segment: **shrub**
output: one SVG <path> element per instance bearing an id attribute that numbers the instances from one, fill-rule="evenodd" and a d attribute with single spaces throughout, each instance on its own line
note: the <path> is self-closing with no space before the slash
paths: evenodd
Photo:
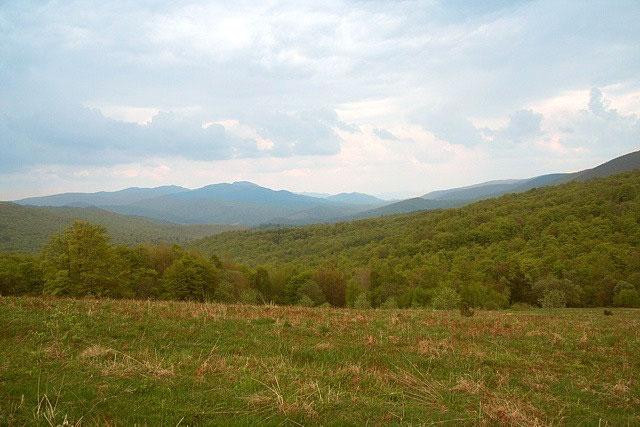
<path id="1" fill-rule="evenodd" d="M 170 267 L 165 270 L 164 275 L 164 279 L 167 290 L 170 297 L 181 300 L 195 300 L 204 301 L 213 299 L 214 293 L 218 280 L 218 273 L 214 266 L 207 260 L 201 257 L 189 254 L 184 254 L 183 256 L 172 263 Z"/>
<path id="2" fill-rule="evenodd" d="M 359 294 L 354 303 L 354 308 L 361 309 L 366 309 L 371 307 L 371 305 L 368 296 L 364 292 Z"/>
<path id="3" fill-rule="evenodd" d="M 547 277 L 537 280 L 532 287 L 533 292 L 538 296 L 538 300 L 541 305 L 547 294 L 553 291 L 557 299 L 559 294 L 563 294 L 563 300 L 562 307 L 568 306 L 573 307 L 577 307 L 582 305 L 582 289 L 568 279 L 559 279 L 554 276 L 547 276 Z M 559 303 L 558 299 L 555 303 Z"/>
<path id="4" fill-rule="evenodd" d="M 451 287 L 445 286 L 437 288 L 432 300 L 432 307 L 435 309 L 454 309 L 460 305 L 461 301 L 461 297 L 456 290 Z"/>
<path id="5" fill-rule="evenodd" d="M 540 300 L 540 303 L 543 308 L 562 308 L 566 307 L 566 299 L 565 294 L 561 291 L 556 289 L 546 290 L 543 296 Z"/>
<path id="6" fill-rule="evenodd" d="M 313 300 L 307 295 L 303 295 L 298 301 L 297 305 L 307 307 L 313 307 L 315 304 Z"/>
<path id="7" fill-rule="evenodd" d="M 633 289 L 622 289 L 614 296 L 613 301 L 613 305 L 621 307 L 640 307 L 640 295 L 637 290 Z"/>
<path id="8" fill-rule="evenodd" d="M 525 311 L 532 310 L 536 307 L 530 305 L 526 303 L 520 302 L 518 302 L 511 305 L 511 310 L 520 311 Z"/>
<path id="9" fill-rule="evenodd" d="M 389 297 L 385 302 L 380 305 L 380 308 L 387 309 L 394 309 L 398 308 L 398 305 L 396 299 L 393 297 Z"/>
<path id="10" fill-rule="evenodd" d="M 240 303 L 247 304 L 256 304 L 260 302 L 260 296 L 259 292 L 254 289 L 251 288 L 241 291 L 238 300 Z"/>

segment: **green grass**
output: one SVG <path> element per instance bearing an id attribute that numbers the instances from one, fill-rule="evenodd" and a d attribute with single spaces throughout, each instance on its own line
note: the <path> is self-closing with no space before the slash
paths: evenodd
<path id="1" fill-rule="evenodd" d="M 634 425 L 640 424 L 640 310 L 618 310 L 610 317 L 595 309 L 478 312 L 468 319 L 455 312 L 419 310 L 360 310 L 108 300 L 87 300 L 0 297 L 0 424 L 109 424 L 189 425 L 198 424 L 354 424 L 425 423 L 461 424 L 494 423 L 521 425 L 545 424 Z"/>

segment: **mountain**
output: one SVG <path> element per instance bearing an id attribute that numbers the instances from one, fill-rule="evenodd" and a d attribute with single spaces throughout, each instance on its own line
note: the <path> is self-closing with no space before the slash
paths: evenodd
<path id="1" fill-rule="evenodd" d="M 83 220 L 104 226 L 112 237 L 114 242 L 123 244 L 156 243 L 184 244 L 195 239 L 238 228 L 226 225 L 183 225 L 155 222 L 146 218 L 121 215 L 97 208 L 57 207 L 24 206 L 8 202 L 0 202 L 0 250 L 23 251 L 31 251 L 38 250 L 54 234 L 59 232 L 76 220 Z"/>
<path id="2" fill-rule="evenodd" d="M 564 173 L 548 174 L 526 179 L 521 179 L 494 181 L 485 182 L 469 186 L 435 191 L 426 194 L 418 198 L 404 200 L 378 208 L 357 213 L 353 218 L 364 218 L 399 213 L 405 213 L 423 210 L 428 210 L 460 206 L 476 201 L 500 196 L 504 194 L 524 192 L 536 188 L 550 186 L 577 180 L 581 181 L 599 177 L 605 177 L 619 173 L 640 169 L 640 150 L 618 157 L 593 168 L 571 173 Z"/>
<path id="3" fill-rule="evenodd" d="M 341 218 L 344 220 L 348 220 L 389 215 L 414 212 L 419 211 L 451 208 L 464 205 L 469 202 L 462 200 L 446 200 L 431 200 L 417 197 L 396 202 L 376 208 L 356 213 L 350 217 Z"/>
<path id="4" fill-rule="evenodd" d="M 267 274 L 277 278 L 282 293 L 287 292 L 284 278 L 300 272 L 315 272 L 324 280 L 341 277 L 345 292 L 363 295 L 374 308 L 391 302 L 400 307 L 428 305 L 446 288 L 446 295 L 457 295 L 471 305 L 495 309 L 515 303 L 540 304 L 542 299 L 559 291 L 562 299 L 557 306 L 601 306 L 631 304 L 615 302 L 625 288 L 634 291 L 633 305 L 640 305 L 636 292 L 640 291 L 640 170 L 584 181 L 575 179 L 570 182 L 480 201 L 458 208 L 379 217 L 333 224 L 237 231 L 223 233 L 193 242 L 191 246 L 209 255 L 216 255 L 232 264 L 244 264 L 251 268 L 266 266 Z"/>
<path id="5" fill-rule="evenodd" d="M 164 221 L 183 224 L 241 224 L 251 226 L 268 223 L 287 224 L 303 224 L 326 221 L 384 204 L 381 200 L 362 194 L 353 193 L 322 198 L 303 195 L 284 190 L 273 190 L 245 181 L 214 184 L 191 190 L 175 186 L 151 188 L 131 188 L 114 192 L 82 193 L 68 193 L 49 196 L 23 199 L 16 202 L 22 205 L 93 207 L 125 215 L 143 216 L 158 221 Z M 341 200 L 354 200 L 354 204 Z"/>
<path id="6" fill-rule="evenodd" d="M 378 198 L 374 196 L 362 193 L 354 192 L 349 193 L 341 193 L 325 197 L 326 200 L 342 203 L 357 205 L 383 205 L 387 203 L 386 201 Z"/>
<path id="7" fill-rule="evenodd" d="M 600 177 L 606 177 L 615 174 L 635 170 L 640 168 L 640 151 L 636 151 L 613 159 L 596 167 L 578 172 L 571 178 L 582 181 L 593 178 Z"/>
<path id="8" fill-rule="evenodd" d="M 604 176 L 640 168 L 640 150 L 612 160 L 593 168 L 573 173 L 563 173 L 549 174 L 531 178 L 485 182 L 474 185 L 430 192 L 420 197 L 394 202 L 387 202 L 373 196 L 361 193 L 343 193 L 332 195 L 319 194 L 319 197 L 282 190 L 274 190 L 244 181 L 214 184 L 191 190 L 175 186 L 148 188 L 133 188 L 112 192 L 86 193 L 71 193 L 24 199 L 16 202 L 23 205 L 68 206 L 91 206 L 121 214 L 147 217 L 154 220 L 183 224 L 234 224 L 248 226 L 255 226 L 267 224 L 294 225 L 340 221 L 418 211 L 458 207 L 475 201 L 566 182 Z"/>
<path id="9" fill-rule="evenodd" d="M 284 190 L 274 190 L 244 181 L 216 184 L 199 188 L 144 200 L 134 203 L 118 206 L 106 206 L 105 209 L 124 214 L 144 216 L 155 219 L 187 224 L 202 223 L 238 224 L 253 226 L 267 223 L 276 224 L 304 224 L 326 221 L 366 209 L 369 205 L 356 205 L 298 194 Z"/>
<path id="10" fill-rule="evenodd" d="M 435 200 L 469 200 L 478 199 L 484 197 L 491 197 L 497 194 L 501 194 L 510 190 L 525 182 L 526 180 L 504 180 L 500 181 L 491 181 L 464 187 L 434 191 L 420 197 L 424 199 Z"/>
<path id="11" fill-rule="evenodd" d="M 298 194 L 311 197 L 321 198 L 325 198 L 330 196 L 332 195 L 328 193 L 308 192 L 300 192 L 296 194 Z"/>
<path id="12" fill-rule="evenodd" d="M 68 206 L 83 207 L 94 206 L 121 205 L 138 202 L 145 199 L 186 191 L 188 189 L 177 186 L 162 186 L 153 188 L 142 188 L 134 187 L 112 192 L 78 193 L 66 193 L 40 197 L 32 197 L 19 200 L 15 202 L 24 205 L 47 206 Z"/>
<path id="13" fill-rule="evenodd" d="M 595 286 L 584 274 L 587 270 L 607 275 L 610 267 L 588 268 L 569 265 L 575 263 L 589 264 L 597 261 L 599 267 L 618 265 L 634 273 L 640 287 L 640 276 L 637 269 L 640 237 L 640 170 L 584 182 L 578 181 L 480 201 L 455 209 L 416 212 L 340 223 L 275 229 L 233 231 L 194 241 L 192 246 L 208 253 L 230 258 L 250 265 L 294 263 L 308 268 L 325 265 L 337 259 L 346 268 L 378 265 L 384 269 L 387 262 L 416 270 L 415 280 L 429 280 L 432 269 L 441 268 L 443 280 L 450 280 L 450 264 L 454 261 L 462 263 L 457 273 L 462 275 L 480 272 L 489 265 L 500 266 L 521 255 L 527 269 L 526 274 L 533 273 L 540 277 L 557 267 L 570 268 L 571 276 Z M 559 264 L 547 264 L 549 259 L 562 259 Z M 483 264 L 485 257 L 495 258 L 494 262 Z M 459 260 L 454 260 L 453 254 L 459 250 Z M 608 253 L 614 261 L 603 260 Z M 478 263 L 477 269 L 464 265 Z M 401 281 L 409 275 L 397 275 Z M 428 264 L 423 257 L 431 257 Z"/>

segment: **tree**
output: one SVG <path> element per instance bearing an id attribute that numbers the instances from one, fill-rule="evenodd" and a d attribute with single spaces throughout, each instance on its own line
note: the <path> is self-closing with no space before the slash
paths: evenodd
<path id="1" fill-rule="evenodd" d="M 582 289 L 571 281 L 567 279 L 559 279 L 554 276 L 550 275 L 536 281 L 531 289 L 537 297 L 539 303 L 542 304 L 543 299 L 547 298 L 547 294 L 551 291 L 556 291 L 553 296 L 549 296 L 548 298 L 555 298 L 555 302 L 559 302 L 561 298 L 565 301 L 563 306 L 578 307 L 582 305 Z M 562 294 L 562 298 L 558 296 Z"/>
<path id="2" fill-rule="evenodd" d="M 117 281 L 112 270 L 114 254 L 109 244 L 105 228 L 77 220 L 74 224 L 59 234 L 52 237 L 48 245 L 43 249 L 42 261 L 44 280 L 44 292 L 53 295 L 59 295 L 82 296 L 87 295 L 116 297 L 121 296 Z"/>
<path id="3" fill-rule="evenodd" d="M 359 309 L 366 309 L 371 308 L 371 304 L 367 295 L 365 292 L 363 292 L 359 294 L 355 300 L 354 304 L 354 308 Z"/>
<path id="4" fill-rule="evenodd" d="M 346 305 L 346 278 L 343 272 L 340 271 L 335 268 L 323 268 L 316 271 L 312 276 L 313 280 L 318 283 L 327 301 L 333 306 L 342 307 Z"/>
<path id="5" fill-rule="evenodd" d="M 439 286 L 436 290 L 432 299 L 432 305 L 434 309 L 453 309 L 459 306 L 461 302 L 461 298 L 456 290 L 449 286 Z"/>
<path id="6" fill-rule="evenodd" d="M 640 307 L 640 294 L 634 286 L 630 283 L 623 281 L 619 281 L 614 290 L 615 294 L 613 298 L 613 305 L 621 307 Z"/>
<path id="7" fill-rule="evenodd" d="M 566 305 L 566 297 L 564 293 L 560 290 L 556 289 L 549 289 L 544 292 L 543 296 L 539 301 L 542 308 L 564 308 Z"/>
<path id="8" fill-rule="evenodd" d="M 28 255 L 8 253 L 0 253 L 0 295 L 11 295 L 34 294 L 41 293 L 43 284 L 42 271 L 40 267 L 39 262 L 34 256 Z"/>
<path id="9" fill-rule="evenodd" d="M 175 261 L 170 267 L 165 270 L 164 279 L 165 287 L 170 298 L 182 300 L 192 300 L 205 301 L 213 299 L 218 278 L 218 272 L 215 268 L 209 261 L 202 257 L 187 253 Z"/>
<path id="10" fill-rule="evenodd" d="M 251 281 L 251 286 L 259 292 L 263 299 L 265 303 L 273 300 L 271 284 L 268 271 L 263 267 L 258 267 L 255 272 L 252 276 Z"/>

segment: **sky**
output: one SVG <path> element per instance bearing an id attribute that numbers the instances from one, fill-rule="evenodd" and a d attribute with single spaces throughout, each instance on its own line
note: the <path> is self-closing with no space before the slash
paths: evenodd
<path id="1" fill-rule="evenodd" d="M 636 1 L 361 1 L 108 1 L 0 1 L 0 201 L 70 191 L 93 191 L 172 184 L 193 188 L 213 183 L 245 180 L 276 189 L 329 193 L 358 191 L 393 198 L 416 196 L 435 190 L 497 179 L 524 178 L 552 172 L 569 172 L 589 167 L 640 148 L 640 3 Z"/>

